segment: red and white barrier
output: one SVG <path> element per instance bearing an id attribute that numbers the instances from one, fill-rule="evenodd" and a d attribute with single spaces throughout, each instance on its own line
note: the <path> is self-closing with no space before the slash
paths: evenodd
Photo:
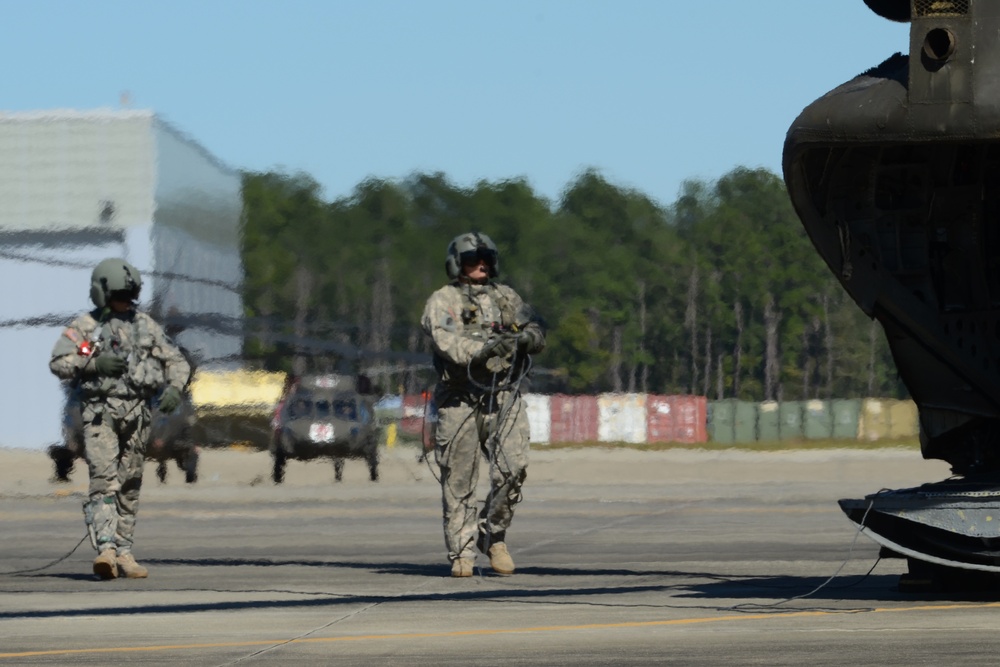
<path id="1" fill-rule="evenodd" d="M 661 443 L 665 442 L 688 443 L 707 442 L 707 398 L 699 396 L 666 396 L 647 394 L 608 394 L 597 395 L 557 395 L 525 394 L 524 399 L 531 432 L 531 441 L 536 444 L 594 442 Z M 420 395 L 404 396 L 400 431 L 412 434 L 421 434 L 426 400 Z"/>

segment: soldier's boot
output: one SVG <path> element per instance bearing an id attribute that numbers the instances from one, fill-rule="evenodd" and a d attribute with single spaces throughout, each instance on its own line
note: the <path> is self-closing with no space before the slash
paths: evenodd
<path id="1" fill-rule="evenodd" d="M 131 552 L 116 556 L 116 560 L 118 569 L 125 578 L 146 578 L 148 575 L 148 569 L 137 562 Z"/>
<path id="2" fill-rule="evenodd" d="M 116 553 L 114 549 L 107 549 L 100 552 L 99 556 L 93 562 L 93 571 L 100 579 L 105 580 L 115 579 L 118 575 L 118 570 L 116 558 Z"/>
<path id="3" fill-rule="evenodd" d="M 512 575 L 515 570 L 515 565 L 504 542 L 498 542 L 490 546 L 488 553 L 492 569 L 498 574 L 503 575 Z"/>
<path id="4" fill-rule="evenodd" d="M 470 577 L 473 575 L 474 565 L 474 559 L 470 558 L 457 558 L 452 562 L 451 577 Z"/>

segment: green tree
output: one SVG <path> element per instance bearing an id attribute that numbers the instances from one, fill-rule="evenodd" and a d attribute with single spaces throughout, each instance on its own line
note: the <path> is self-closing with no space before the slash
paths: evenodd
<path id="1" fill-rule="evenodd" d="M 501 252 L 501 279 L 515 287 L 536 310 L 548 330 L 549 346 L 539 361 L 539 387 L 549 391 L 691 393 L 750 399 L 903 394 L 884 340 L 823 265 L 791 208 L 782 180 L 766 170 L 737 168 L 714 182 L 686 182 L 678 199 L 666 208 L 637 190 L 614 185 L 595 170 L 586 170 L 569 183 L 557 203 L 541 198 L 524 179 L 479 182 L 468 188 L 454 186 L 443 173 L 415 174 L 400 182 L 367 178 L 345 197 L 326 203 L 316 182 L 304 174 L 250 173 L 244 175 L 245 225 L 243 247 L 249 356 L 275 368 L 332 366 L 345 360 L 372 372 L 389 367 L 390 381 L 414 388 L 417 379 L 411 370 L 392 370 L 392 358 L 430 352 L 418 322 L 427 296 L 446 281 L 443 266 L 447 244 L 457 234 L 473 229 L 491 235 Z"/>

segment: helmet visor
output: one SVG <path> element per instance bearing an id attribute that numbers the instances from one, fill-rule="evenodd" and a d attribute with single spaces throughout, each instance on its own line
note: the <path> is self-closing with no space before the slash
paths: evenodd
<path id="1" fill-rule="evenodd" d="M 471 266 L 477 264 L 482 260 L 490 267 L 496 266 L 497 260 L 497 251 L 482 247 L 475 250 L 466 251 L 459 254 L 461 265 Z"/>
<path id="2" fill-rule="evenodd" d="M 108 301 L 113 301 L 132 302 L 138 297 L 138 290 L 134 289 L 128 289 L 126 290 L 118 290 L 110 292 L 108 296 Z"/>

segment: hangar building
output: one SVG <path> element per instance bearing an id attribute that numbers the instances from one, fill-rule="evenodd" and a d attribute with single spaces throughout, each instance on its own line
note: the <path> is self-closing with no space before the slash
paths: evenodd
<path id="1" fill-rule="evenodd" d="M 90 275 L 95 264 L 106 257 L 123 257 L 143 272 L 141 307 L 152 313 L 173 332 L 176 342 L 192 352 L 200 367 L 237 366 L 242 344 L 240 230 L 242 207 L 240 175 L 150 110 L 106 110 L 0 113 L 0 282 L 4 287 L 0 310 L 0 350 L 4 351 L 0 447 L 41 448 L 61 440 L 62 386 L 47 368 L 50 351 L 63 328 L 78 314 L 92 307 L 89 297 Z"/>

